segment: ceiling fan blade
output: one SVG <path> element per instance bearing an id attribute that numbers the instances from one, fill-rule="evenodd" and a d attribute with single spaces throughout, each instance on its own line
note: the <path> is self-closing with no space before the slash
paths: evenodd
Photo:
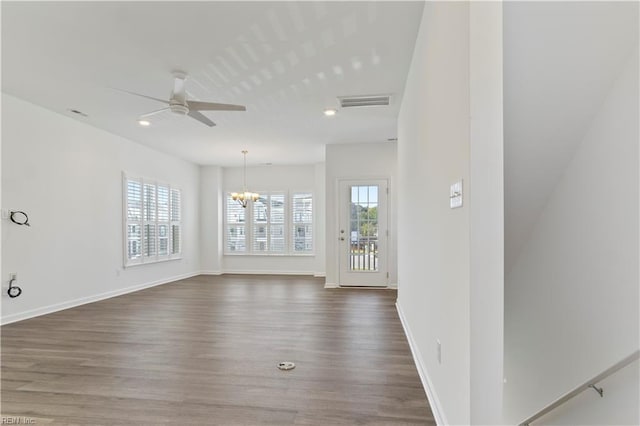
<path id="1" fill-rule="evenodd" d="M 208 126 L 211 127 L 215 126 L 216 124 L 208 118 L 199 112 L 194 110 L 190 110 L 187 115 Z"/>
<path id="2" fill-rule="evenodd" d="M 170 107 L 166 107 L 164 108 L 140 115 L 139 118 L 145 118 L 162 112 L 169 111 L 170 109 Z"/>
<path id="3" fill-rule="evenodd" d="M 156 98 L 141 94 L 120 89 L 114 88 L 112 89 L 115 90 L 126 93 L 132 95 L 149 99 L 167 104 L 169 104 L 169 101 Z"/>
<path id="4" fill-rule="evenodd" d="M 241 105 L 226 104 L 206 102 L 194 101 L 188 101 L 188 106 L 190 110 L 207 111 L 246 111 L 246 107 Z"/>

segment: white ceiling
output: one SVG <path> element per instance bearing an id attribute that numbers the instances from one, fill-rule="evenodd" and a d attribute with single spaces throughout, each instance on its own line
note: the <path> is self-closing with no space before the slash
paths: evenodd
<path id="1" fill-rule="evenodd" d="M 505 195 L 505 267 L 508 272 L 530 234 L 551 193 L 573 155 L 616 78 L 634 49 L 638 49 L 638 2 L 509 2 L 504 4 L 504 81 Z"/>
<path id="2" fill-rule="evenodd" d="M 359 142 L 379 142 L 396 137 L 396 119 L 424 3 L 420 2 L 2 2 L 2 91 L 127 138 L 199 164 L 241 165 L 241 149 L 249 149 L 248 163 L 300 164 L 324 161 L 324 144 Z M 191 119 L 167 113 L 155 116 L 153 126 L 144 129 L 135 122 L 139 115 L 163 107 L 159 102 L 139 98 L 110 89 L 117 88 L 168 100 L 173 85 L 172 70 L 188 72 L 187 93 L 197 100 L 247 105 L 247 112 L 205 112 L 218 126 L 210 128 Z M 392 106 L 340 111 L 333 119 L 323 116 L 323 109 L 338 107 L 337 95 L 393 94 Z M 67 111 L 74 108 L 89 115 L 84 119 Z"/>

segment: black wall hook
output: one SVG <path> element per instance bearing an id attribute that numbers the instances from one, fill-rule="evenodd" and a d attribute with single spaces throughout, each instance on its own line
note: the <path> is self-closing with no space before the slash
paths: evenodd
<path id="1" fill-rule="evenodd" d="M 11 211 L 10 214 L 10 220 L 14 223 L 18 225 L 23 225 L 30 226 L 29 221 L 28 215 L 25 212 L 21 211 Z"/>
<path id="2" fill-rule="evenodd" d="M 15 298 L 21 295 L 22 291 L 20 287 L 16 286 L 13 286 L 13 282 L 14 283 L 16 279 L 14 278 L 9 281 L 9 287 L 7 292 L 10 298 Z"/>

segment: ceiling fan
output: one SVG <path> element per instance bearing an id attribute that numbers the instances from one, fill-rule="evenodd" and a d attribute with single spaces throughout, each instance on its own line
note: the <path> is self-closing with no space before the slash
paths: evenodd
<path id="1" fill-rule="evenodd" d="M 180 115 L 186 115 L 210 127 L 217 125 L 199 111 L 246 111 L 246 107 L 241 105 L 226 104 L 188 100 L 186 95 L 185 84 L 187 74 L 180 71 L 173 72 L 174 80 L 174 87 L 169 100 L 165 100 L 124 90 L 120 90 L 129 94 L 161 102 L 168 105 L 167 107 L 141 115 L 139 120 L 167 111 Z"/>

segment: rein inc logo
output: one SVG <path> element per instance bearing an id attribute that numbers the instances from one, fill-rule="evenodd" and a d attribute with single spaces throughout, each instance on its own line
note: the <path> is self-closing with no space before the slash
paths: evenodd
<path id="1" fill-rule="evenodd" d="M 36 420 L 32 418 L 27 417 L 13 416 L 2 416 L 0 419 L 0 424 L 3 425 L 25 425 L 36 424 Z"/>

